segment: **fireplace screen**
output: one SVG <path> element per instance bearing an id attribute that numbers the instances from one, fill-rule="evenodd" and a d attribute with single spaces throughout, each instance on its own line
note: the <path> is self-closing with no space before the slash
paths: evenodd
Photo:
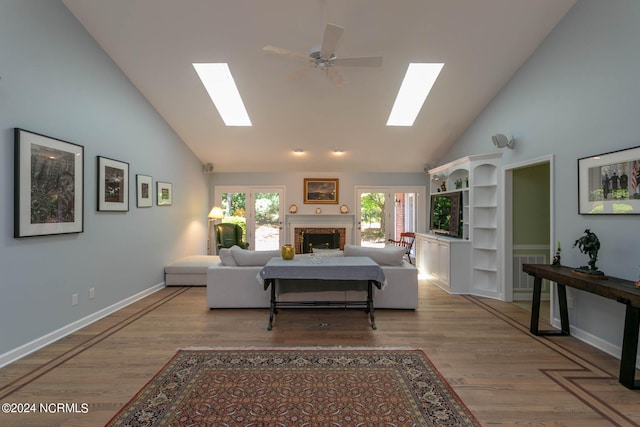
<path id="1" fill-rule="evenodd" d="M 302 253 L 312 253 L 313 248 L 322 249 L 336 249 L 340 248 L 340 233 L 335 229 L 333 232 L 327 233 L 309 233 L 303 232 L 302 239 Z"/>

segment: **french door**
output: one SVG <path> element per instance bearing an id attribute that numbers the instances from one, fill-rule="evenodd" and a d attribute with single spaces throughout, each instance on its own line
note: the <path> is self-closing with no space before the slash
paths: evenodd
<path id="1" fill-rule="evenodd" d="M 284 189 L 280 187 L 215 187 L 214 205 L 221 206 L 224 216 L 220 222 L 230 222 L 238 224 L 243 228 L 245 241 L 249 243 L 249 249 L 260 251 L 279 249 L 284 242 L 283 223 Z"/>
<path id="2" fill-rule="evenodd" d="M 383 247 L 388 243 L 389 239 L 398 240 L 401 232 L 423 232 L 422 224 L 425 224 L 425 207 L 420 205 L 417 201 L 424 200 L 425 189 L 421 187 L 359 187 L 356 192 L 357 203 L 356 214 L 356 243 L 362 246 L 377 247 Z"/>

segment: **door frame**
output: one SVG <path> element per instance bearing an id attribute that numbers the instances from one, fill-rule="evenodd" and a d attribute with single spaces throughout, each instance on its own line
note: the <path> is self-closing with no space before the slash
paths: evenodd
<path id="1" fill-rule="evenodd" d="M 512 281 L 513 273 L 513 200 L 510 196 L 513 190 L 513 171 L 519 169 L 535 166 L 542 164 L 549 164 L 549 232 L 549 259 L 553 258 L 555 249 L 553 244 L 556 240 L 556 232 L 554 215 L 555 209 L 554 205 L 555 195 L 554 191 L 555 187 L 554 178 L 554 155 L 547 155 L 541 157 L 505 166 L 503 171 L 504 175 L 503 209 L 504 227 L 503 239 L 504 257 L 502 265 L 502 277 L 505 279 L 502 281 L 504 301 L 509 302 L 513 302 L 513 285 Z M 550 311 L 553 312 L 554 300 L 554 291 L 550 292 Z"/>
<path id="2" fill-rule="evenodd" d="M 255 193 L 272 193 L 276 192 L 280 193 L 279 208 L 279 246 L 283 245 L 285 237 L 284 223 L 286 190 L 286 186 L 265 186 L 245 185 L 241 186 L 227 185 L 222 185 L 218 186 L 214 186 L 214 206 L 221 200 L 222 193 L 246 193 L 246 203 L 245 210 L 247 241 L 250 244 L 249 249 L 255 249 Z"/>
<path id="3" fill-rule="evenodd" d="M 385 193 L 385 210 L 386 220 L 385 241 L 393 236 L 390 233 L 392 221 L 393 209 L 386 209 L 390 206 L 393 207 L 395 193 L 414 193 L 416 196 L 415 204 L 416 210 L 415 223 L 416 221 L 416 233 L 424 233 L 426 228 L 426 212 L 427 208 L 426 203 L 426 186 L 417 186 L 413 185 L 405 186 L 398 185 L 392 186 L 375 186 L 368 185 L 364 186 L 354 186 L 354 195 L 355 207 L 354 211 L 355 219 L 355 227 L 354 240 L 356 245 L 361 245 L 361 212 L 360 197 L 361 193 Z"/>

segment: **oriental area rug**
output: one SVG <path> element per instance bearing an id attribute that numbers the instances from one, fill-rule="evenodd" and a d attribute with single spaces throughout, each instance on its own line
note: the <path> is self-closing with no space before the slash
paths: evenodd
<path id="1" fill-rule="evenodd" d="M 106 426 L 371 426 L 375 425 L 408 426 L 480 426 L 478 422 L 421 350 L 358 349 L 232 350 L 180 350 L 168 363 Z"/>

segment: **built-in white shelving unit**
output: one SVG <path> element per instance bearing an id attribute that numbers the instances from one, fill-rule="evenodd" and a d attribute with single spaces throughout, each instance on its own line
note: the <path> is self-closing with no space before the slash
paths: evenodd
<path id="1" fill-rule="evenodd" d="M 473 222 L 470 233 L 472 244 L 472 263 L 473 267 L 472 278 L 472 288 L 475 294 L 490 296 L 497 296 L 493 294 L 498 291 L 497 284 L 499 284 L 498 253 L 499 236 L 498 223 L 500 215 L 498 208 L 498 164 L 490 159 L 485 158 L 480 162 L 476 161 L 471 164 L 472 188 L 472 214 Z"/>
<path id="2" fill-rule="evenodd" d="M 419 234 L 417 238 L 416 249 L 417 266 L 423 273 L 427 273 L 437 285 L 452 293 L 467 293 L 496 298 L 501 298 L 500 255 L 501 212 L 498 206 L 501 189 L 499 170 L 501 162 L 501 153 L 466 157 L 430 170 L 430 193 L 439 193 L 462 192 L 462 232 L 460 238 L 456 238 L 429 233 Z"/>

